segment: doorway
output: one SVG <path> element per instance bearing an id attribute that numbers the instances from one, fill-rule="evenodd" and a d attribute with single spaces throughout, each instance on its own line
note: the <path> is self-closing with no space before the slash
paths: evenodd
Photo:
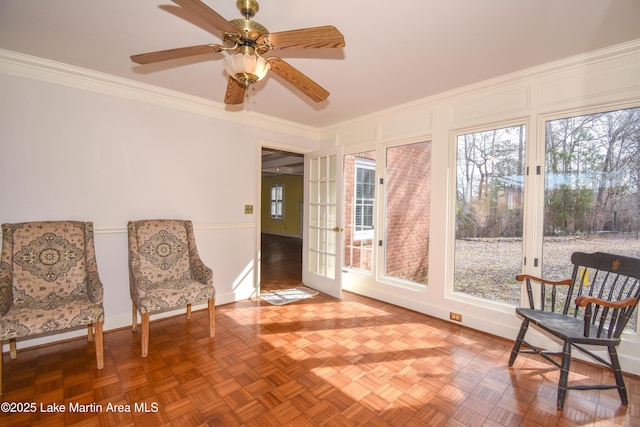
<path id="1" fill-rule="evenodd" d="M 302 230 L 304 175 L 304 155 L 297 153 L 262 147 L 261 174 L 261 216 L 260 251 L 261 255 L 260 270 L 260 293 L 302 285 Z"/>

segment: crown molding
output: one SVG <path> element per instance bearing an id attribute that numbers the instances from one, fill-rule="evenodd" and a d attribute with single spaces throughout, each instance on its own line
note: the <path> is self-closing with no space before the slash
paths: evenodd
<path id="1" fill-rule="evenodd" d="M 3 49 L 0 49 L 0 73 L 66 86 L 122 98 L 189 112 L 244 126 L 248 126 L 305 138 L 315 141 L 319 140 L 319 129 L 253 112 L 230 112 L 225 110 L 224 104 L 175 91 L 67 64 Z"/>
<path id="2" fill-rule="evenodd" d="M 322 141 L 332 137 L 338 129 L 365 122 L 399 114 L 416 109 L 428 107 L 453 100 L 461 96 L 478 94 L 502 85 L 526 82 L 534 78 L 539 78 L 601 62 L 630 55 L 637 55 L 640 51 L 640 39 L 639 39 L 522 70 L 462 87 L 380 111 L 321 128 L 311 127 L 253 112 L 230 112 L 225 110 L 224 104 L 147 84 L 83 68 L 7 50 L 0 49 L 0 73 L 53 83 L 91 91 L 194 113 L 232 123 L 306 138 L 312 141 Z"/>

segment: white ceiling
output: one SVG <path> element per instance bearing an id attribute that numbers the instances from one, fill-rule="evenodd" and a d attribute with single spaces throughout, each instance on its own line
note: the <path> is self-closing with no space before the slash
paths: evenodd
<path id="1" fill-rule="evenodd" d="M 316 104 L 273 73 L 257 84 L 242 108 L 229 107 L 230 114 L 252 111 L 315 127 L 321 127 L 508 73 L 631 40 L 640 39 L 640 0 L 330 0 L 314 1 L 292 0 L 260 0 L 260 9 L 254 19 L 273 32 L 333 24 L 345 35 L 346 47 L 341 49 L 289 50 L 277 54 L 332 93 L 327 101 Z M 224 73 L 220 55 L 196 57 L 143 66 L 130 62 L 129 55 L 179 47 L 220 42 L 216 32 L 169 0 L 0 0 L 0 48 L 70 64 L 198 96 L 223 103 L 227 77 Z M 227 19 L 241 18 L 233 0 L 203 0 L 206 4 Z"/>

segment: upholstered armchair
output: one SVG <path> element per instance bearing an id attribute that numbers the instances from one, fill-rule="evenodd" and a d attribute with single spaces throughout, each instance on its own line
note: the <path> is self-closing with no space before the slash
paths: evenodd
<path id="1" fill-rule="evenodd" d="M 133 332 L 137 331 L 137 312 L 141 312 L 141 335 L 142 357 L 148 356 L 149 328 L 149 314 L 186 306 L 188 320 L 191 316 L 191 304 L 207 302 L 209 318 L 209 337 L 215 336 L 215 290 L 212 283 L 212 270 L 203 264 L 197 251 L 192 222 L 187 220 L 143 220 L 128 222 L 130 289 L 132 302 Z"/>
<path id="2" fill-rule="evenodd" d="M 0 257 L 0 344 L 9 340 L 11 359 L 17 358 L 16 340 L 32 336 L 48 334 L 75 329 L 82 326 L 88 326 L 88 341 L 94 341 L 98 369 L 103 368 L 103 334 L 102 330 L 104 318 L 103 299 L 103 287 L 98 274 L 94 248 L 93 227 L 92 222 L 64 221 L 30 222 L 2 225 L 2 249 Z M 0 359 L 0 382 L 2 372 Z"/>

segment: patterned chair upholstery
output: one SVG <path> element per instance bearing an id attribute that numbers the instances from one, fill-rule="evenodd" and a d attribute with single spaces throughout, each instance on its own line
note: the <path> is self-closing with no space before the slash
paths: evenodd
<path id="1" fill-rule="evenodd" d="M 2 225 L 2 251 L 0 257 L 0 344 L 9 339 L 11 358 L 17 358 L 16 339 L 74 329 L 86 325 L 88 329 L 88 341 L 94 341 L 98 369 L 103 368 L 103 337 L 102 328 L 104 319 L 103 298 L 103 287 L 98 274 L 94 248 L 93 227 L 92 222 L 64 221 L 30 222 Z M 0 382 L 2 372 L 0 359 Z"/>
<path id="2" fill-rule="evenodd" d="M 209 317 L 209 337 L 215 336 L 215 319 L 214 315 L 215 297 L 215 290 L 212 283 L 212 270 L 203 264 L 198 254 L 191 220 L 142 220 L 128 222 L 130 289 L 132 301 L 133 331 L 137 331 L 137 312 L 140 311 L 142 319 L 141 328 L 142 357 L 148 356 L 149 326 L 149 314 L 174 308 L 187 306 L 187 319 L 191 318 L 191 304 L 207 302 Z"/>

